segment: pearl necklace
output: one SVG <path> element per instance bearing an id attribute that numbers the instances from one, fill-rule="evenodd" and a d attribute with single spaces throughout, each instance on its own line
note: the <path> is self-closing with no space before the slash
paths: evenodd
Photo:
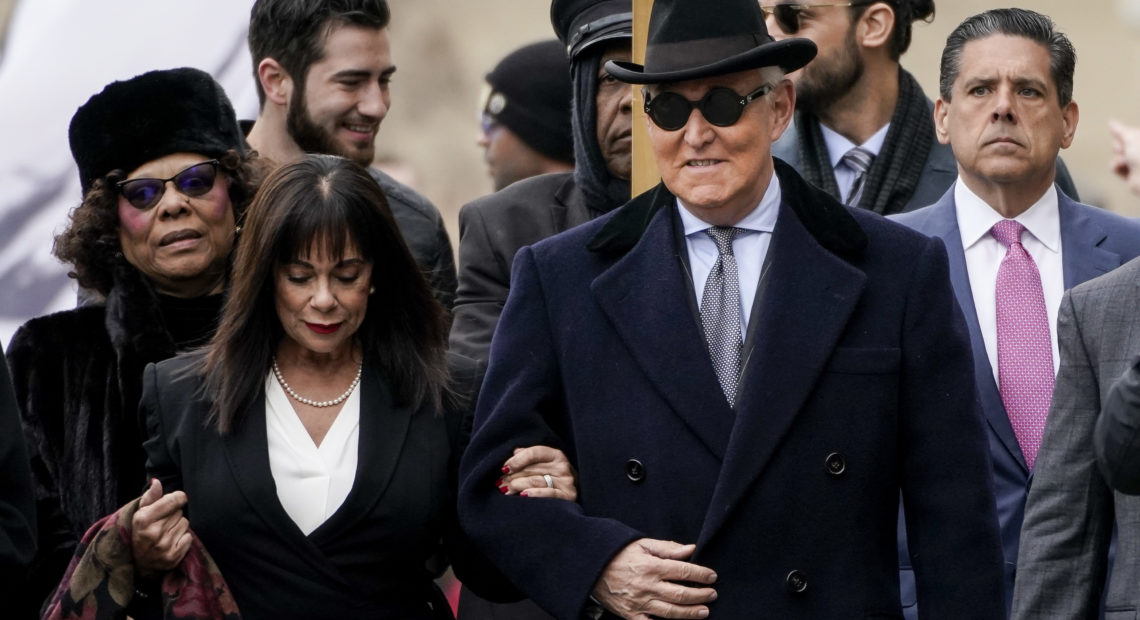
<path id="1" fill-rule="evenodd" d="M 333 406 L 339 404 L 347 399 L 360 383 L 362 372 L 362 362 L 354 379 L 346 391 L 334 399 L 326 401 L 315 401 L 301 396 L 287 383 L 280 370 L 277 361 L 276 356 L 273 356 L 272 365 L 272 369 L 277 380 L 282 387 L 291 397 L 299 402 L 313 407 L 324 408 Z"/>

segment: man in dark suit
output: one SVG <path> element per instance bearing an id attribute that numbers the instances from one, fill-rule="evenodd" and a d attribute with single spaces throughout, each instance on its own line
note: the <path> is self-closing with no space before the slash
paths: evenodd
<path id="1" fill-rule="evenodd" d="M 1058 360 L 1056 321 L 1064 290 L 1113 269 L 1140 252 L 1140 224 L 1072 200 L 1054 184 L 1057 153 L 1071 144 L 1078 122 L 1078 108 L 1072 97 L 1075 53 L 1070 42 L 1045 16 L 1027 10 L 993 10 L 968 18 L 951 33 L 942 56 L 939 99 L 934 110 L 938 141 L 951 146 L 958 161 L 958 182 L 933 206 L 896 217 L 898 221 L 944 241 L 950 260 L 950 277 L 969 326 L 974 355 L 974 370 L 987 426 L 1004 555 L 1007 607 L 1012 599 L 1022 522 L 1030 483 L 1047 464 L 1041 442 Z M 1013 279 L 1005 279 L 1020 255 L 1038 276 L 1033 290 L 1018 288 Z M 1042 345 L 1031 355 L 1020 357 L 1015 347 L 1036 340 Z M 1004 228 L 1020 228 L 1020 241 L 1003 240 Z M 905 532 L 900 531 L 900 559 L 907 559 Z M 903 594 L 911 580 L 904 562 Z"/>
<path id="2" fill-rule="evenodd" d="M 921 600 L 928 601 L 929 618 L 995 618 L 1003 614 L 1000 551 L 988 455 L 974 384 L 966 328 L 951 292 L 943 244 L 865 211 L 842 206 L 770 156 L 770 146 L 791 118 L 796 93 L 784 74 L 809 62 L 816 47 L 806 39 L 771 40 L 755 0 L 656 0 L 651 14 L 645 64 L 607 63 L 611 76 L 646 86 L 649 137 L 663 183 L 613 213 L 519 251 L 476 416 L 476 429 L 461 468 L 460 515 L 467 532 L 522 590 L 559 618 L 576 618 L 592 608 L 625 618 L 768 617 L 787 619 L 900 615 L 895 534 L 900 491 L 910 515 Z M 502 496 L 489 487 L 514 445 L 561 446 L 578 469 L 579 503 Z"/>
<path id="3" fill-rule="evenodd" d="M 797 35 L 814 41 L 820 49 L 816 59 L 796 75 L 797 109 L 793 123 L 773 147 L 773 155 L 787 162 L 809 181 L 841 201 L 886 214 L 911 211 L 934 203 L 957 179 L 957 165 L 949 145 L 937 141 L 931 120 L 933 105 L 913 76 L 899 64 L 911 41 L 912 22 L 933 20 L 935 8 L 933 0 L 888 0 L 822 5 L 781 3 L 776 0 L 762 0 L 769 29 L 777 39 Z M 1076 189 L 1063 164 L 1059 162 L 1058 183 L 1068 196 L 1077 199 Z M 872 157 L 861 159 L 847 154 L 857 146 Z M 861 162 L 871 162 L 865 172 L 858 168 Z M 852 192 L 860 184 L 861 192 Z"/>
<path id="4" fill-rule="evenodd" d="M 450 341 L 451 349 L 474 359 L 485 360 L 498 319 L 508 295 L 513 258 L 519 249 L 611 211 L 630 199 L 632 88 L 609 77 L 603 67 L 606 60 L 629 60 L 632 34 L 631 0 L 554 0 L 550 18 L 561 42 L 566 45 L 570 60 L 573 101 L 571 126 L 575 153 L 574 172 L 549 174 L 527 179 L 465 205 L 460 211 L 459 282 Z"/>

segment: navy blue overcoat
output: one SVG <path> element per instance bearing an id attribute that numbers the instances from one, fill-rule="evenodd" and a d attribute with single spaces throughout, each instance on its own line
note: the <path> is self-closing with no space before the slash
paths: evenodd
<path id="1" fill-rule="evenodd" d="M 694 560 L 718 573 L 712 618 L 835 619 L 901 616 L 895 532 L 900 492 L 907 510 L 920 600 L 925 618 L 1000 618 L 1003 614 L 1001 557 L 988 452 L 974 380 L 968 333 L 950 284 L 943 244 L 871 213 L 850 210 L 803 182 L 791 168 L 775 160 L 783 197 L 769 252 L 770 267 L 753 311 L 748 349 L 735 410 L 729 407 L 719 387 L 703 337 L 675 220 L 676 199 L 661 185 L 609 215 L 522 250 L 515 259 L 510 296 L 495 335 L 471 443 L 463 459 L 459 510 L 463 526 L 488 555 L 529 596 L 560 618 L 580 618 L 599 574 L 618 550 L 641 536 L 697 544 Z M 559 445 L 578 468 L 579 503 L 500 495 L 494 484 L 514 446 Z"/>

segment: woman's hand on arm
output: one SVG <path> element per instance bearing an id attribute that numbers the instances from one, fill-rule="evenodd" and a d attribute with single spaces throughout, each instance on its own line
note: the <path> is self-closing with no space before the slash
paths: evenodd
<path id="1" fill-rule="evenodd" d="M 506 461 L 502 469 L 504 475 L 496 483 L 502 493 L 510 495 L 523 495 L 529 497 L 542 497 L 564 499 L 572 502 L 577 500 L 576 474 L 567 457 L 561 450 L 545 446 L 532 446 L 525 448 L 516 448 L 511 458 Z"/>
<path id="2" fill-rule="evenodd" d="M 136 574 L 145 577 L 173 569 L 188 552 L 192 538 L 188 521 L 182 512 L 187 503 L 187 497 L 182 490 L 163 495 L 161 483 L 157 479 L 153 479 L 140 501 L 139 507 L 132 519 L 132 545 Z"/>

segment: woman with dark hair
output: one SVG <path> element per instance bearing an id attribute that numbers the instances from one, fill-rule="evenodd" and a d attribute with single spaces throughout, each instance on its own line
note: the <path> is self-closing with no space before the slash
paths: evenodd
<path id="1" fill-rule="evenodd" d="M 214 338 L 202 351 L 146 367 L 140 413 L 145 415 L 150 436 L 145 445 L 153 481 L 131 523 L 135 573 L 155 576 L 178 565 L 196 536 L 214 558 L 244 618 L 452 618 L 447 602 L 433 582 L 432 560 L 443 550 L 462 581 L 491 595 L 501 586 L 466 548 L 455 515 L 456 472 L 479 373 L 471 360 L 446 353 L 447 319 L 398 230 L 383 193 L 364 169 L 343 157 L 311 155 L 271 173 L 252 204 L 235 257 L 230 293 Z M 573 494 L 572 478 L 563 458 L 562 469 L 532 469 L 538 480 Z"/>
<path id="2" fill-rule="evenodd" d="M 15 333 L 7 353 L 33 470 L 40 546 L 21 612 L 36 610 L 61 577 L 78 539 L 93 522 L 137 496 L 145 484 L 144 424 L 137 416 L 143 366 L 205 342 L 212 335 L 220 309 L 236 227 L 252 193 L 253 168 L 232 108 L 221 87 L 206 72 L 185 68 L 150 72 L 105 87 L 76 111 L 69 129 L 70 146 L 80 172 L 84 197 L 55 241 L 54 254 L 72 267 L 71 275 L 87 293 L 102 298 L 95 303 L 28 321 Z"/>

